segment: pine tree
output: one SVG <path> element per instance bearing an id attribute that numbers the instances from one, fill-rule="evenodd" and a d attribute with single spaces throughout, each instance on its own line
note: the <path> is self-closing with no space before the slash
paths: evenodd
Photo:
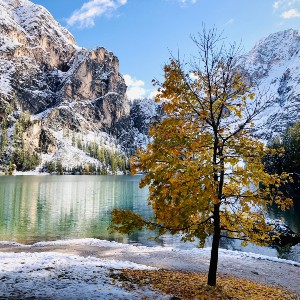
<path id="1" fill-rule="evenodd" d="M 98 149 L 97 156 L 98 160 L 103 163 L 105 160 L 105 156 L 103 147 L 101 147 Z"/>
<path id="2" fill-rule="evenodd" d="M 64 170 L 62 164 L 62 162 L 61 161 L 57 161 L 56 166 L 57 172 L 61 175 L 65 174 L 64 173 Z"/>
<path id="3" fill-rule="evenodd" d="M 264 161 L 266 171 L 270 174 L 274 174 L 276 173 L 280 174 L 284 171 L 283 159 L 284 161 L 284 152 L 285 152 L 283 144 L 281 137 L 278 135 L 273 138 L 273 139 L 269 141 L 268 146 L 269 150 L 270 148 L 270 153 L 268 153 L 263 159 L 263 163 Z"/>
<path id="4" fill-rule="evenodd" d="M 8 134 L 7 130 L 8 128 L 7 119 L 9 114 L 8 110 L 10 109 L 6 109 L 6 110 L 3 116 L 0 127 L 1 131 L 0 129 L 0 156 L 3 160 L 3 158 L 7 149 L 8 143 Z"/>
<path id="5" fill-rule="evenodd" d="M 297 121 L 293 126 L 289 127 L 288 128 L 285 133 L 283 139 L 283 146 L 285 150 L 283 161 L 283 163 L 285 171 L 289 172 L 293 172 L 300 173 L 300 121 Z"/>

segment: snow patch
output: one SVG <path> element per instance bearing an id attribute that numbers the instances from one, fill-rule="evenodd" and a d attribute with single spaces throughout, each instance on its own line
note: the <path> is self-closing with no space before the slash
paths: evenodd
<path id="1" fill-rule="evenodd" d="M 34 297 L 40 299 L 42 298 L 63 299 L 140 299 L 143 297 L 148 297 L 152 299 L 163 299 L 164 296 L 147 288 L 134 288 L 130 291 L 122 288 L 122 283 L 111 279 L 110 273 L 120 269 L 129 269 L 154 270 L 154 268 L 126 261 L 104 260 L 92 257 L 85 258 L 74 255 L 45 252 L 43 253 L 0 253 L 0 283 L 1 297 L 6 298 L 10 297 L 22 299 Z"/>
<path id="2" fill-rule="evenodd" d="M 159 246 L 153 247 L 131 245 L 129 244 L 124 244 L 113 241 L 102 240 L 89 238 L 83 239 L 60 240 L 54 241 L 33 243 L 32 247 L 58 246 L 77 245 L 82 245 L 100 247 L 107 247 L 126 250 L 127 251 L 139 253 L 152 253 L 164 251 L 165 253 L 169 252 L 183 254 L 186 256 L 210 256 L 211 249 L 210 247 L 202 248 L 195 248 L 187 250 L 177 249 L 170 247 L 163 247 Z M 258 254 L 253 253 L 222 249 L 219 249 L 219 255 L 225 259 L 229 257 L 237 259 L 252 258 L 258 260 L 264 260 L 283 263 L 292 265 L 300 267 L 300 263 L 294 261 Z M 9 245 L 10 242 L 0 242 L 0 244 Z M 12 245 L 16 245 L 13 242 Z"/>

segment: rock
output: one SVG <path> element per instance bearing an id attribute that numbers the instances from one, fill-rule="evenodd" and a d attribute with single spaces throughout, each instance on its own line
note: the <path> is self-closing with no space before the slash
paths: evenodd
<path id="1" fill-rule="evenodd" d="M 150 125 L 158 122 L 162 119 L 163 115 L 162 105 L 156 103 L 152 100 L 148 99 L 141 100 L 137 100 L 132 103 L 130 107 L 130 113 L 126 116 L 121 119 L 117 126 L 118 137 L 118 141 L 122 147 L 126 148 L 130 155 L 134 154 L 137 148 L 144 148 L 150 141 L 148 134 Z"/>
<path id="2" fill-rule="evenodd" d="M 42 128 L 40 136 L 40 140 L 41 150 L 46 153 L 51 153 L 55 152 L 58 148 L 57 147 L 57 143 L 55 138 L 47 128 Z"/>
<path id="3" fill-rule="evenodd" d="M 270 225 L 274 228 L 273 229 L 270 233 L 271 236 L 277 236 L 274 241 L 274 244 L 279 246 L 294 245 L 300 243 L 300 235 L 291 230 L 284 222 L 278 219 L 268 219 L 266 223 L 268 224 L 266 225 Z"/>
<path id="4" fill-rule="evenodd" d="M 42 124 L 40 120 L 33 120 L 31 124 L 23 134 L 22 141 L 23 139 L 24 146 L 23 146 L 25 151 L 28 152 L 32 152 L 38 150 L 38 149 L 40 146 L 40 138 L 42 129 L 41 124 Z"/>

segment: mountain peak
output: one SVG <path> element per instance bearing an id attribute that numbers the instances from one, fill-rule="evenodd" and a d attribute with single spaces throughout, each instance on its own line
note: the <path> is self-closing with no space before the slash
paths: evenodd
<path id="1" fill-rule="evenodd" d="M 289 29 L 279 32 L 273 33 L 257 42 L 253 48 L 248 54 L 246 63 L 251 69 L 251 66 L 259 64 L 280 64 L 285 61 L 289 60 L 296 55 L 299 55 L 300 43 L 300 34 L 298 30 Z"/>
<path id="2" fill-rule="evenodd" d="M 74 38 L 70 32 L 59 24 L 52 16 L 48 10 L 42 6 L 33 3 L 27 0 L 0 0 L 0 24 L 1 26 L 0 33 L 9 39 L 20 41 L 12 36 L 17 35 L 21 36 L 36 47 L 42 46 L 40 41 L 43 37 L 55 34 L 56 38 L 56 41 L 62 40 L 66 45 L 76 47 L 76 43 Z M 65 46 L 60 43 L 54 43 L 54 46 L 58 47 Z"/>
<path id="3" fill-rule="evenodd" d="M 277 134 L 283 134 L 287 127 L 297 121 L 300 117 L 300 89 L 299 85 L 300 81 L 300 34 L 298 30 L 290 29 L 273 33 L 257 42 L 251 51 L 241 59 L 244 69 L 246 69 L 249 75 L 257 84 L 257 91 L 264 92 L 272 99 L 272 104 L 259 118 L 256 124 L 262 128 L 258 132 L 259 136 L 268 139 Z"/>

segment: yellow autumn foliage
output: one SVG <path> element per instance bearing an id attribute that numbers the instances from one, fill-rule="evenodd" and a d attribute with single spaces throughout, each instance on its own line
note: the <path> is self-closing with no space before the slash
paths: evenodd
<path id="1" fill-rule="evenodd" d="M 237 69 L 234 52 L 214 53 L 215 48 L 211 46 L 213 40 L 217 38 L 214 32 L 204 33 L 200 42 L 195 41 L 201 53 L 202 64 L 188 64 L 189 68 L 178 59 L 171 58 L 169 63 L 164 68 L 165 81 L 160 84 L 160 93 L 155 99 L 163 104 L 165 115 L 161 123 L 153 125 L 150 131 L 152 141 L 145 150 L 141 149 L 131 161 L 132 174 L 144 172 L 145 177 L 141 180 L 140 187 L 149 187 L 149 201 L 155 216 L 148 220 L 143 220 L 140 216 L 130 213 L 120 210 L 113 211 L 113 228 L 123 233 L 133 232 L 134 228 L 159 229 L 159 235 L 167 231 L 172 234 L 181 233 L 184 241 L 199 239 L 199 246 L 203 246 L 206 237 L 213 235 L 212 258 L 213 263 L 210 272 L 214 278 L 209 282 L 214 286 L 217 263 L 217 248 L 222 237 L 241 240 L 245 243 L 269 244 L 274 237 L 267 234 L 272 228 L 265 223 L 267 206 L 275 203 L 281 210 L 291 206 L 292 201 L 280 192 L 280 186 L 290 180 L 287 173 L 269 175 L 266 171 L 262 159 L 269 151 L 262 142 L 253 135 L 253 122 L 268 104 L 259 97 L 255 96 L 248 82 Z M 188 74 L 198 74 L 196 79 L 191 78 Z"/>
<path id="2" fill-rule="evenodd" d="M 217 287 L 211 287 L 206 284 L 206 278 L 204 274 L 162 270 L 155 271 L 133 270 L 123 270 L 118 273 L 113 275 L 115 278 L 124 282 L 126 288 L 130 289 L 135 287 L 136 285 L 150 288 L 183 300 L 196 300 L 211 300 L 216 299 L 225 300 L 242 300 L 246 299 L 257 300 L 269 299 L 278 300 L 296 300 L 300 299 L 298 295 L 283 288 L 276 286 L 272 286 L 252 281 L 231 276 L 220 276 Z"/>

